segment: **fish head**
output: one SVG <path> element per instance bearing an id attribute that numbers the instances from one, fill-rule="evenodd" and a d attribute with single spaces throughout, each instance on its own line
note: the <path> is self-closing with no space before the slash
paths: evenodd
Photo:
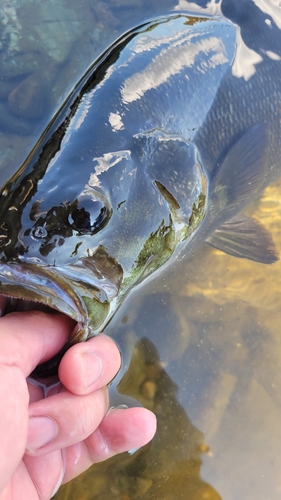
<path id="1" fill-rule="evenodd" d="M 0 222 L 0 292 L 9 296 L 36 302 L 56 309 L 72 317 L 79 325 L 73 336 L 74 340 L 84 340 L 100 331 L 132 288 L 138 285 L 168 262 L 176 253 L 177 248 L 185 244 L 199 226 L 205 214 L 207 181 L 199 161 L 196 147 L 180 138 L 158 130 L 143 130 L 139 133 L 131 135 L 124 150 L 113 151 L 108 147 L 107 152 L 99 156 L 93 152 L 78 169 L 72 141 L 66 141 L 51 158 L 49 152 L 54 147 L 47 141 L 39 148 L 39 152 L 3 188 L 0 200 L 1 209 Z"/>

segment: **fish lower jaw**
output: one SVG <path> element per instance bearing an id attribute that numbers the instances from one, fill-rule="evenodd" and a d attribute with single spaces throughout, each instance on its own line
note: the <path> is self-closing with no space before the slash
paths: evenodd
<path id="1" fill-rule="evenodd" d="M 33 311 L 35 310 L 45 312 L 51 314 L 55 312 L 61 312 L 61 311 L 39 301 L 35 300 L 30 300 L 22 298 L 17 298 L 3 294 L 0 294 L 0 317 L 1 317 L 13 312 L 18 312 Z M 89 334 L 89 328 L 87 322 L 84 322 L 84 317 L 79 317 L 75 318 L 71 317 L 76 323 L 69 337 L 68 342 L 71 345 L 77 342 L 81 341 L 86 340 Z"/>
<path id="2" fill-rule="evenodd" d="M 31 378 L 39 379 L 48 385 L 49 381 L 53 382 L 58 380 L 58 366 L 63 355 L 70 346 L 79 341 L 84 340 L 87 334 L 87 326 L 82 322 L 76 322 L 63 349 L 51 359 L 36 367 L 31 376 Z M 42 311 L 49 314 L 52 314 L 59 311 L 37 300 L 31 300 L 22 298 L 18 298 L 2 293 L 0 295 L 0 317 L 4 316 L 10 313 L 17 312 L 36 311 Z M 24 337 L 23 342 L 24 344 Z"/>
<path id="3" fill-rule="evenodd" d="M 70 284 L 47 268 L 41 268 L 24 265 L 17 263 L 7 264 L 0 261 L 0 317 L 12 312 L 36 310 L 43 311 L 49 313 L 59 312 L 69 317 L 74 320 L 76 324 L 68 339 L 66 347 L 64 351 L 74 343 L 85 340 L 89 334 L 88 320 L 86 307 L 83 300 L 75 293 Z M 36 370 L 36 377 L 43 377 L 57 373 L 57 368 L 63 353 L 60 353 L 55 360 L 51 360 L 41 369 Z"/>
<path id="4" fill-rule="evenodd" d="M 9 295 L 5 294 L 5 292 L 1 292 L 2 298 L 5 300 L 2 300 L 3 305 L 0 311 L 0 317 L 12 312 L 20 312 L 32 310 L 39 310 L 44 312 L 48 312 L 50 313 L 54 311 L 52 307 L 39 301 L 34 300 L 30 300 L 23 298 L 19 298 Z"/>
<path id="5" fill-rule="evenodd" d="M 37 310 L 48 313 L 61 312 L 48 305 L 36 300 L 30 300 L 22 298 L 17 298 L 3 294 L 2 293 L 0 301 L 2 307 L 0 307 L 0 317 L 1 317 L 12 312 L 21 312 L 28 311 Z M 77 322 L 68 340 L 72 343 L 86 339 L 89 333 L 88 332 L 89 328 L 82 317 L 77 318 L 72 318 Z"/>
<path id="6" fill-rule="evenodd" d="M 52 297 L 52 294 L 48 295 L 48 291 L 44 290 L 37 291 L 35 292 L 32 287 L 25 288 L 22 284 L 6 283 L 1 282 L 1 275 L 0 278 L 0 294 L 6 299 L 2 300 L 3 305 L 0 310 L 0 317 L 11 312 L 21 312 L 31 310 L 38 310 L 51 313 L 55 311 L 60 312 L 71 318 L 79 324 L 84 324 L 85 320 L 84 310 L 80 312 L 78 308 L 80 304 L 76 304 L 72 297 L 68 297 L 63 292 L 60 297 Z"/>
<path id="7" fill-rule="evenodd" d="M 108 296 L 108 291 L 117 294 L 114 285 L 110 288 L 107 280 L 99 279 L 93 280 L 90 271 L 89 276 L 78 269 L 65 270 L 58 267 L 34 265 L 30 263 L 6 262 L 0 261 L 0 307 L 1 311 L 0 316 L 15 311 L 41 310 L 48 313 L 57 311 L 71 318 L 76 324 L 69 337 L 64 350 L 53 359 L 40 366 L 35 372 L 36 377 L 45 377 L 57 373 L 59 363 L 65 351 L 72 345 L 78 342 L 84 341 L 100 332 L 107 320 L 110 310 L 110 300 Z"/>
<path id="8" fill-rule="evenodd" d="M 47 268 L 25 265 L 14 263 L 10 264 L 0 263 L 0 293 L 9 298 L 8 301 L 11 310 L 29 310 L 33 304 L 36 309 L 55 309 L 65 314 L 78 322 L 84 322 L 85 312 L 83 305 L 76 295 L 70 291 L 67 283 L 62 279 L 53 273 Z"/>
<path id="9" fill-rule="evenodd" d="M 2 308 L 2 315 L 14 311 L 24 311 L 36 309 L 48 312 L 54 310 L 62 313 L 75 321 L 76 325 L 69 338 L 68 347 L 73 344 L 82 341 L 99 333 L 106 322 L 111 309 L 107 290 L 116 293 L 115 288 L 110 289 L 108 283 L 101 279 L 91 283 L 92 274 L 88 275 L 78 270 L 67 270 L 49 266 L 40 266 L 27 263 L 11 262 L 13 263 L 0 262 L 0 293 L 7 297 L 6 308 Z"/>

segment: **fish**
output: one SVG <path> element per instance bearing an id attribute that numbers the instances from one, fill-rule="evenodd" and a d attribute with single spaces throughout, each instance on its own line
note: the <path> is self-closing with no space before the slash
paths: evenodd
<path id="1" fill-rule="evenodd" d="M 241 54 L 255 49 L 247 47 L 246 32 L 225 16 L 196 17 L 181 13 L 146 22 L 128 32 L 109 47 L 93 64 L 75 87 L 19 170 L 3 186 L 0 196 L 0 292 L 10 298 L 11 304 L 36 304 L 57 310 L 73 318 L 76 324 L 67 345 L 95 336 L 104 329 L 130 292 L 178 261 L 192 255 L 204 241 L 229 254 L 267 264 L 273 264 L 278 258 L 271 236 L 258 221 L 242 214 L 243 209 L 280 175 L 281 66 L 280 61 L 281 46 L 279 28 L 271 50 L 273 24 L 256 24 L 258 63 L 247 57 L 243 59 Z"/>

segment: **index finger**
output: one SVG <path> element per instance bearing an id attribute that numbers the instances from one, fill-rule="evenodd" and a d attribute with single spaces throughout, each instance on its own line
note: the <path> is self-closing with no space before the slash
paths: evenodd
<path id="1" fill-rule="evenodd" d="M 34 369 L 37 365 L 51 358 L 63 348 L 75 324 L 73 320 L 60 313 L 48 313 L 36 310 L 32 311 L 14 312 L 0 318 L 0 363 L 17 366 L 23 373 L 26 378 Z"/>

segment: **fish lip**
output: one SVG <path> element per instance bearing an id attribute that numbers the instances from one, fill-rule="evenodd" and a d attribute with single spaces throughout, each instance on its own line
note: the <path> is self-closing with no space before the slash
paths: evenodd
<path id="1" fill-rule="evenodd" d="M 71 317 L 76 323 L 64 347 L 51 359 L 39 365 L 32 373 L 32 377 L 43 379 L 53 376 L 57 376 L 59 363 L 67 349 L 77 342 L 85 341 L 89 338 L 99 333 L 107 321 L 110 305 L 106 292 L 98 284 L 102 285 L 99 280 L 93 285 L 90 272 L 88 278 L 89 284 L 83 282 L 83 274 L 80 269 L 65 273 L 65 269 L 53 266 L 42 266 L 32 263 L 7 262 L 0 261 L 0 293 L 10 298 L 16 299 L 15 305 L 8 302 L 7 307 L 19 307 L 19 310 L 38 309 L 37 304 L 44 310 L 51 308 Z M 93 305 L 86 307 L 90 300 L 91 304 L 95 303 L 98 308 L 93 311 Z M 105 311 L 105 318 L 96 312 L 100 310 Z M 23 303 L 18 302 L 17 299 L 23 299 Z"/>
<path id="2" fill-rule="evenodd" d="M 65 266 L 45 266 L 32 262 L 6 262 L 0 261 L 0 293 L 8 297 L 25 300 L 44 305 L 60 312 L 72 318 L 77 324 L 69 338 L 70 344 L 85 340 L 101 332 L 118 306 L 119 301 L 120 283 L 116 283 L 112 277 L 102 273 L 94 267 L 88 268 L 83 261 L 78 261 L 74 264 Z M 103 313 L 99 313 L 91 306 L 89 311 L 89 302 L 102 305 Z"/>
<path id="3" fill-rule="evenodd" d="M 86 305 L 83 300 L 71 285 L 71 279 L 60 268 L 39 266 L 35 264 L 14 262 L 16 263 L 6 263 L 0 262 L 0 293 L 8 297 L 18 299 L 22 299 L 42 304 L 59 311 L 75 320 L 80 327 L 80 333 L 79 340 L 85 340 L 89 334 L 89 328 L 88 315 Z M 95 286 L 97 293 L 102 293 L 104 298 L 108 298 L 102 288 Z"/>

